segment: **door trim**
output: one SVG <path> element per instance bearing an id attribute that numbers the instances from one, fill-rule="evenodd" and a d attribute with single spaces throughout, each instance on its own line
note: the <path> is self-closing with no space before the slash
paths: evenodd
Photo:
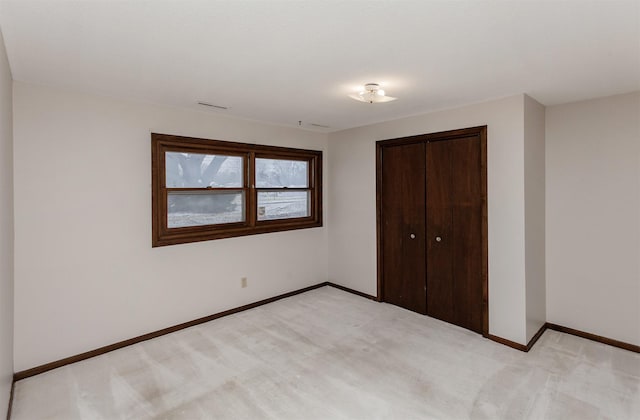
<path id="1" fill-rule="evenodd" d="M 384 239 L 382 233 L 381 197 L 382 193 L 382 163 L 383 151 L 385 147 L 425 142 L 426 143 L 437 141 L 451 140 L 462 137 L 479 136 L 481 145 L 481 180 L 483 200 L 481 222 L 482 240 L 482 335 L 486 338 L 489 334 L 489 319 L 488 310 L 489 306 L 488 289 L 488 222 L 487 199 L 487 126 L 481 126 L 412 136 L 378 141 L 376 143 L 376 241 L 377 263 L 377 301 L 384 301 L 382 245 Z"/>

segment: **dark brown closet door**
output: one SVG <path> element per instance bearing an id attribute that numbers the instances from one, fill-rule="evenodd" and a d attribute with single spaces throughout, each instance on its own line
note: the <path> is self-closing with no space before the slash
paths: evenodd
<path id="1" fill-rule="evenodd" d="M 427 162 L 426 166 L 427 212 L 426 235 L 427 253 L 427 315 L 482 333 L 482 291 L 483 277 L 482 255 L 483 243 L 482 226 L 483 202 L 481 144 L 479 135 L 455 139 L 429 142 L 426 148 Z"/>
<path id="2" fill-rule="evenodd" d="M 426 147 L 424 142 L 395 146 L 382 147 L 381 210 L 382 256 L 382 268 L 384 281 L 382 297 L 384 301 L 421 313 L 426 313 L 425 277 L 425 190 L 425 173 Z"/>

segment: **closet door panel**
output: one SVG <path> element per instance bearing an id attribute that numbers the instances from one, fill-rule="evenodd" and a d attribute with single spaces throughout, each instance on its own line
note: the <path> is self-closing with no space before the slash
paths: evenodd
<path id="1" fill-rule="evenodd" d="M 451 163 L 453 176 L 452 183 L 452 219 L 453 284 L 455 300 L 456 324 L 480 333 L 482 332 L 482 214 L 483 196 L 481 172 L 481 145 L 479 136 L 472 136 L 448 141 L 452 156 Z"/>
<path id="2" fill-rule="evenodd" d="M 451 158 L 451 151 L 446 141 L 427 143 L 427 215 L 426 227 L 427 245 L 427 315 L 449 322 L 456 322 L 454 307 L 455 301 L 454 290 L 452 280 L 453 276 L 452 231 L 452 223 L 451 202 L 452 198 L 451 181 L 452 175 L 450 162 Z"/>
<path id="3" fill-rule="evenodd" d="M 381 192 L 382 252 L 383 257 L 382 266 L 384 282 L 383 293 L 384 301 L 421 313 L 426 313 L 425 282 L 425 195 L 425 143 L 415 143 L 405 145 L 384 147 L 382 154 L 382 188 Z"/>
<path id="4" fill-rule="evenodd" d="M 427 315 L 482 333 L 482 198 L 480 140 L 478 136 L 431 142 L 427 144 Z"/>

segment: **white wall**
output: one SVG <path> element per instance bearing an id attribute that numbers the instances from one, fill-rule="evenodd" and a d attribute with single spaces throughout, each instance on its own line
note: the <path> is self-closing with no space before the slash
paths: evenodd
<path id="1" fill-rule="evenodd" d="M 546 111 L 546 157 L 547 179 L 546 185 L 547 251 L 547 317 L 550 322 L 640 346 L 640 92 L 550 107 Z"/>
<path id="2" fill-rule="evenodd" d="M 524 94 L 456 109 L 416 116 L 330 134 L 329 139 L 329 247 L 329 280 L 371 295 L 376 295 L 376 227 L 375 142 L 379 140 L 484 125 L 488 125 L 488 222 L 489 268 L 489 333 L 526 345 L 525 293 L 524 152 Z"/>
<path id="3" fill-rule="evenodd" d="M 0 417 L 6 413 L 10 392 L 13 374 L 13 319 L 14 257 L 13 196 L 13 160 L 12 77 L 6 54 L 3 37 L 0 32 Z"/>
<path id="4" fill-rule="evenodd" d="M 526 340 L 528 343 L 546 322 L 545 252 L 545 107 L 525 94 L 524 111 L 524 159 L 525 181 L 525 261 L 526 283 Z"/>
<path id="5" fill-rule="evenodd" d="M 15 370 L 19 371 L 179 323 L 322 282 L 327 280 L 327 232 L 325 227 L 155 248 L 151 248 L 151 170 L 150 131 L 216 139 L 326 150 L 327 135 L 223 117 L 213 113 L 136 103 L 45 88 L 16 82 L 14 87 L 15 185 Z M 248 288 L 240 289 L 240 279 L 248 276 Z"/>

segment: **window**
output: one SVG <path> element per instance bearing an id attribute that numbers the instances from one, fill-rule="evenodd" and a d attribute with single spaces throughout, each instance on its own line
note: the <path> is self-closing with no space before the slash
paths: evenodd
<path id="1" fill-rule="evenodd" d="M 152 247 L 263 233 L 322 226 L 322 151 L 316 151 L 191 138 L 152 133 Z"/>

